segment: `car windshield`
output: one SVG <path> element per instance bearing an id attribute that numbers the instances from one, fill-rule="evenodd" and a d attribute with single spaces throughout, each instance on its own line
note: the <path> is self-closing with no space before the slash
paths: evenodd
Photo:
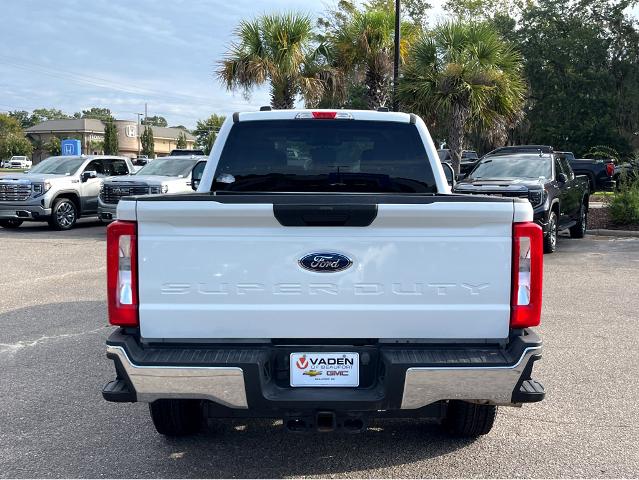
<path id="1" fill-rule="evenodd" d="M 552 168 L 550 157 L 540 157 L 537 155 L 528 155 L 524 156 L 501 156 L 489 157 L 481 161 L 473 171 L 469 174 L 469 178 L 476 179 L 532 178 L 551 178 Z"/>
<path id="2" fill-rule="evenodd" d="M 139 170 L 135 175 L 173 176 L 171 177 L 187 177 L 197 162 L 199 160 L 188 158 L 171 158 L 167 157 L 156 159 L 151 161 Z"/>
<path id="3" fill-rule="evenodd" d="M 42 174 L 67 175 L 74 175 L 87 158 L 81 157 L 49 157 L 35 166 L 30 170 L 29 174 Z"/>
<path id="4" fill-rule="evenodd" d="M 292 120 L 252 121 L 235 123 L 225 144 L 214 178 L 212 191 L 257 192 L 327 192 L 382 193 L 402 192 L 413 193 L 436 193 L 436 186 L 425 149 L 415 124 L 378 121 L 296 119 Z"/>

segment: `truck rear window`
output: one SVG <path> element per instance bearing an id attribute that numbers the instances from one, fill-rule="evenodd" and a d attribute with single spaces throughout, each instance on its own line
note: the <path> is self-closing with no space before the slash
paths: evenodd
<path id="1" fill-rule="evenodd" d="M 236 123 L 232 128 L 223 150 L 214 178 L 212 190 L 246 192 L 282 192 L 421 193 L 437 193 L 435 181 L 422 140 L 415 125 L 394 122 L 344 120 L 298 120 L 249 121 Z"/>

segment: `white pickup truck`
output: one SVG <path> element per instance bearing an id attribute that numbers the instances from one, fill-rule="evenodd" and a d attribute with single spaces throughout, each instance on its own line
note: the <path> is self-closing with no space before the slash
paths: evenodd
<path id="1" fill-rule="evenodd" d="M 108 310 L 110 323 L 119 327 L 107 340 L 107 357 L 115 362 L 116 378 L 102 389 L 105 400 L 120 402 L 148 402 L 156 431 L 166 435 L 184 435 L 198 431 L 205 418 L 240 417 L 277 418 L 291 431 L 363 431 L 374 417 L 425 418 L 438 420 L 451 434 L 474 437 L 490 432 L 499 405 L 516 406 L 544 399 L 544 387 L 532 378 L 533 363 L 541 357 L 541 340 L 530 328 L 540 323 L 543 261 L 542 235 L 527 199 L 452 195 L 424 121 L 411 114 L 367 111 L 285 110 L 233 114 L 223 125 L 206 166 L 198 191 L 192 194 L 124 198 L 118 205 L 117 218 L 107 229 Z"/>

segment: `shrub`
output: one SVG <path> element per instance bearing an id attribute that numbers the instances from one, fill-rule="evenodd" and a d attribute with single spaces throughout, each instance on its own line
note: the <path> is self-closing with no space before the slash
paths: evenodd
<path id="1" fill-rule="evenodd" d="M 609 207 L 612 220 L 615 224 L 620 225 L 639 224 L 639 180 L 634 180 L 633 182 L 623 183 L 620 191 L 615 194 L 610 201 Z"/>

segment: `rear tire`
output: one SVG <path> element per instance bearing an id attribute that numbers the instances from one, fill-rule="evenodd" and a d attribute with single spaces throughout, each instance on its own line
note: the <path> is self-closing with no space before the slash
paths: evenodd
<path id="1" fill-rule="evenodd" d="M 471 403 L 457 400 L 450 400 L 447 414 L 442 425 L 449 434 L 458 437 L 475 438 L 479 436 L 488 434 L 492 429 L 497 413 L 497 406 Z"/>
<path id="2" fill-rule="evenodd" d="M 22 220 L 14 219 L 3 219 L 5 220 L 0 220 L 0 227 L 2 227 L 6 229 L 16 229 L 21 226 L 23 222 Z"/>
<path id="3" fill-rule="evenodd" d="M 149 409 L 153 423 L 158 433 L 168 436 L 183 436 L 196 433 L 201 427 L 203 418 L 201 401 L 197 400 L 169 399 L 161 399 L 149 404 Z"/>
<path id="4" fill-rule="evenodd" d="M 556 251 L 557 247 L 558 223 L 556 211 L 551 211 L 548 222 L 548 231 L 546 235 L 544 235 L 544 253 L 553 253 Z"/>
<path id="5" fill-rule="evenodd" d="M 569 229 L 571 238 L 581 239 L 586 235 L 587 223 L 587 210 L 585 204 L 582 204 L 579 214 L 579 219 L 575 225 Z"/>

